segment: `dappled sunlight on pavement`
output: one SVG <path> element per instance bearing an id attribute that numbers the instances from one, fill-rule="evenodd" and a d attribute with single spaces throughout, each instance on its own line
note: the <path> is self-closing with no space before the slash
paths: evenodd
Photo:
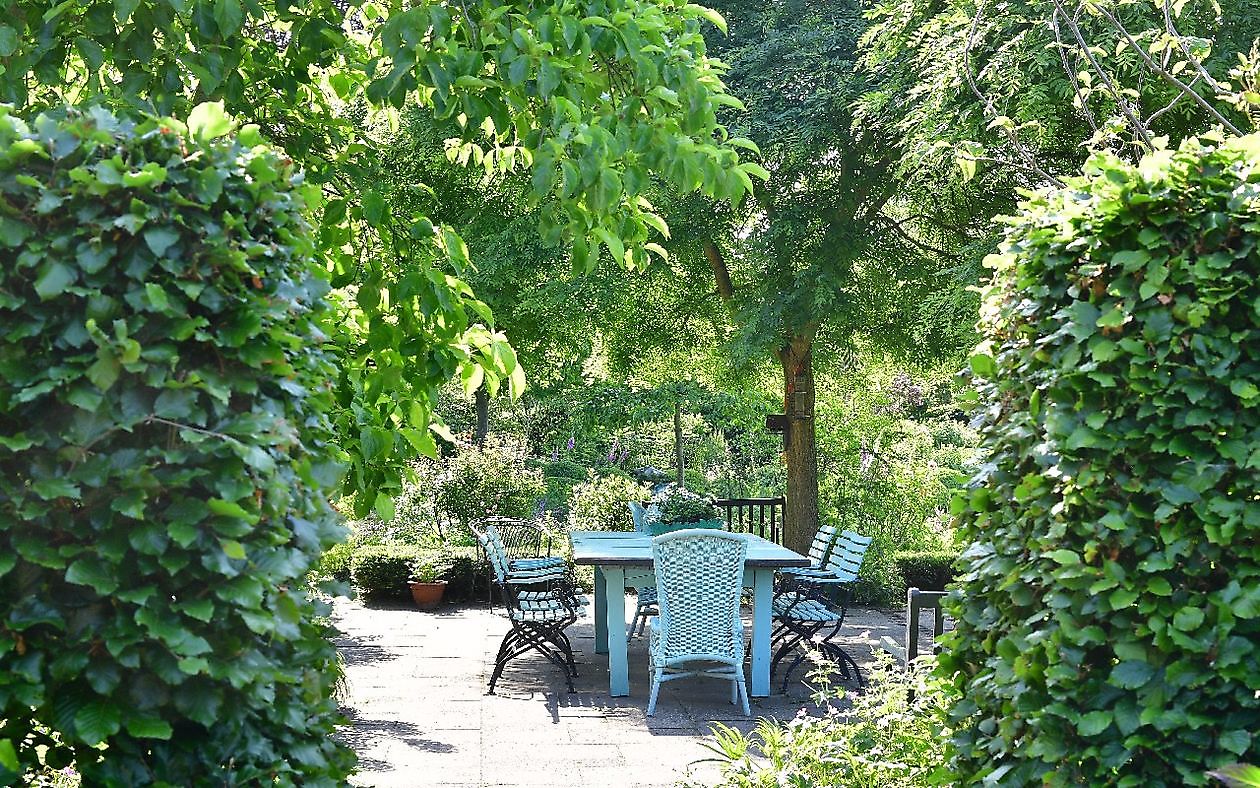
<path id="1" fill-rule="evenodd" d="M 748 731 L 760 716 L 789 720 L 805 707 L 815 714 L 808 687 L 796 679 L 784 695 L 777 680 L 771 698 L 752 698 L 752 718 L 745 717 L 729 701 L 729 683 L 699 679 L 672 682 L 663 686 L 655 717 L 646 717 L 648 682 L 645 638 L 635 638 L 630 642 L 631 695 L 620 698 L 609 697 L 607 659 L 593 652 L 594 631 L 589 616 L 570 629 L 578 665 L 577 692 L 568 693 L 559 670 L 538 655 L 523 656 L 509 664 L 494 696 L 484 695 L 497 646 L 509 624 L 482 605 L 447 607 L 435 614 L 404 608 L 370 608 L 342 597 L 335 603 L 335 621 L 342 634 L 336 641 L 345 659 L 349 696 L 344 708 L 351 725 L 339 735 L 360 755 L 360 772 L 352 781 L 359 786 L 556 786 L 624 788 L 673 785 L 683 779 L 711 783 L 719 768 L 703 745 L 715 720 Z M 870 649 L 885 636 L 901 639 L 903 624 L 878 611 L 857 610 L 842 639 L 860 663 L 870 662 Z M 792 678 L 804 678 L 804 668 Z"/>

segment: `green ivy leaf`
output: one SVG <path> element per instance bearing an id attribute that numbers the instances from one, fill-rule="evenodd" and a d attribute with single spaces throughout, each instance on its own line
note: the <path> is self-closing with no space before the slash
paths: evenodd
<path id="1" fill-rule="evenodd" d="M 142 716 L 129 716 L 125 724 L 127 732 L 132 736 L 139 738 L 146 738 L 164 740 L 169 740 L 173 734 L 173 729 L 169 722 L 156 717 Z"/>

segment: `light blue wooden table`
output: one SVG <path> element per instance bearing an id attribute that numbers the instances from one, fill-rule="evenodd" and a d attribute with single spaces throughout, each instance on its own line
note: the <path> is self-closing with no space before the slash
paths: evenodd
<path id="1" fill-rule="evenodd" d="M 571 535 L 574 564 L 595 566 L 595 605 L 596 653 L 608 653 L 610 674 L 610 696 L 625 696 L 629 694 L 627 655 L 627 625 L 624 598 L 626 586 L 652 585 L 654 581 L 651 536 L 645 533 L 625 532 L 572 531 Z M 753 590 L 753 614 L 751 648 L 751 695 L 763 697 L 770 695 L 770 676 L 771 602 L 775 569 L 810 566 L 808 558 L 757 536 L 747 535 L 749 542 L 746 563 L 745 585 Z"/>

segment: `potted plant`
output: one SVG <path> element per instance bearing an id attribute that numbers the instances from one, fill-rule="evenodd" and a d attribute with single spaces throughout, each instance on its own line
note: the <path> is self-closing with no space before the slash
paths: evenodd
<path id="1" fill-rule="evenodd" d="M 422 610 L 434 609 L 441 604 L 448 581 L 440 578 L 450 569 L 448 562 L 435 559 L 425 559 L 421 558 L 413 562 L 409 584 L 414 602 Z"/>
<path id="2" fill-rule="evenodd" d="M 688 528 L 722 529 L 725 525 L 720 513 L 710 497 L 697 494 L 677 485 L 670 485 L 653 495 L 648 511 L 648 530 L 655 535 Z"/>

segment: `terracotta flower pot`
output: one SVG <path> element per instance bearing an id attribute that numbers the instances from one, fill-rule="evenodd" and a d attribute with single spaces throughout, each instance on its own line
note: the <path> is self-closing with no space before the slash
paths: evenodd
<path id="1" fill-rule="evenodd" d="M 414 602 L 421 610 L 427 610 L 435 608 L 441 603 L 447 583 L 445 580 L 425 583 L 421 582 L 409 583 Z"/>

